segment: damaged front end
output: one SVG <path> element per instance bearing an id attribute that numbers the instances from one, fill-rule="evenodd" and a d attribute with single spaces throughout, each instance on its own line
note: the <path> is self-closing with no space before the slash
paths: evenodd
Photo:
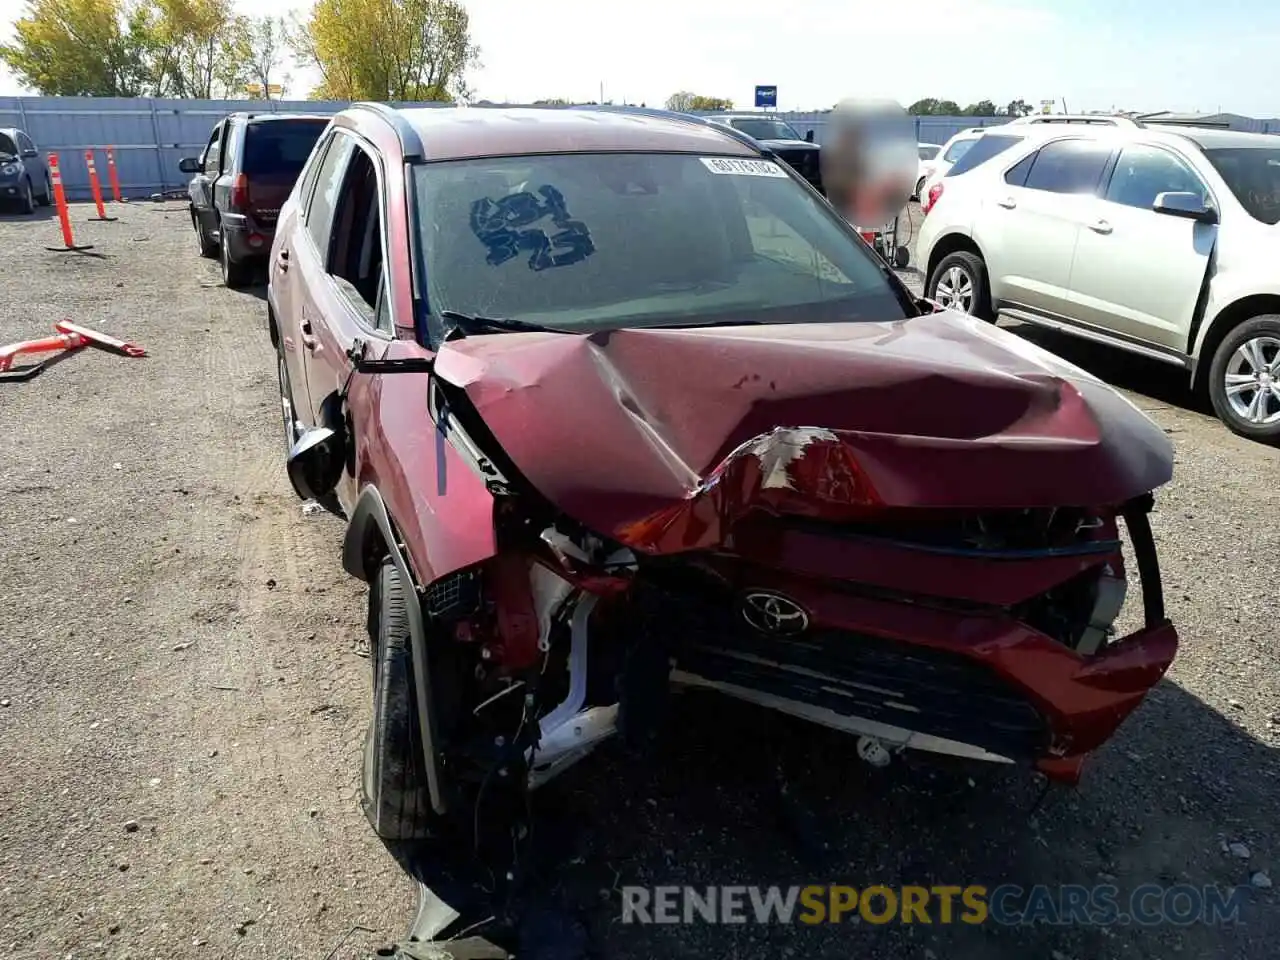
<path id="1" fill-rule="evenodd" d="M 360 511 L 373 516 L 420 600 L 410 619 L 424 757 L 434 813 L 475 824 L 520 822 L 527 789 L 548 782 L 613 734 L 644 744 L 658 731 L 672 683 L 702 687 L 857 735 L 860 755 L 877 764 L 905 747 L 1027 766 L 1060 781 L 1074 782 L 1087 755 L 1110 737 L 1172 663 L 1178 637 L 1165 615 L 1150 525 L 1151 495 L 1172 473 L 1168 441 L 1141 414 L 1103 385 L 978 329 L 954 333 L 947 318 L 920 317 L 903 329 L 857 323 L 839 339 L 827 331 L 619 331 L 593 338 L 515 334 L 451 342 L 434 361 L 427 420 L 411 378 L 386 378 L 370 442 L 414 452 L 395 491 L 397 526 L 369 485 L 353 517 L 344 563 L 359 576 L 370 570 Z M 1128 590 L 1125 534 L 1141 587 L 1145 623 L 1122 637 L 1117 628 Z M 936 414 L 942 396 L 964 409 Z"/>
<path id="2" fill-rule="evenodd" d="M 540 786 L 620 729 L 631 741 L 646 741 L 657 729 L 671 682 L 703 687 L 860 736 L 860 754 L 873 761 L 905 747 L 999 762 L 1026 763 L 1059 780 L 1074 781 L 1085 756 L 1108 738 L 1170 666 L 1177 637 L 1165 616 L 1149 521 L 1150 495 L 1092 507 L 980 509 L 887 507 L 847 442 L 828 428 L 775 429 L 739 445 L 683 499 L 601 535 L 561 511 L 518 475 L 466 399 L 454 391 L 449 431 L 454 442 L 496 452 L 489 462 L 498 552 L 486 561 L 426 585 L 422 603 L 436 639 L 467 660 L 465 688 L 434 689 L 437 754 L 448 769 L 468 768 Z M 1126 528 L 1140 574 L 1146 623 L 1121 638 L 1114 627 L 1127 593 L 1120 524 Z"/>

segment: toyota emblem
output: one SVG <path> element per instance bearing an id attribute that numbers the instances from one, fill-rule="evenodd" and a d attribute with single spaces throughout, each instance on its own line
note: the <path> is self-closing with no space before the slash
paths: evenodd
<path id="1" fill-rule="evenodd" d="M 792 636 L 803 632 L 809 627 L 809 618 L 806 612 L 795 602 L 781 595 L 769 592 L 758 591 L 748 593 L 743 597 L 740 609 L 743 619 L 758 632 L 773 636 Z"/>

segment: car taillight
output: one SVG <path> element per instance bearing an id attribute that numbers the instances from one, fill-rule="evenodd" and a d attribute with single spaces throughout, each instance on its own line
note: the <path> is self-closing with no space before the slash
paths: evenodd
<path id="1" fill-rule="evenodd" d="M 235 177 L 231 186 L 229 200 L 229 206 L 234 210 L 243 210 L 248 208 L 249 202 L 249 183 L 245 174 L 241 173 Z"/>
<path id="2" fill-rule="evenodd" d="M 937 202 L 943 192 L 943 183 L 940 181 L 930 187 L 925 202 L 922 207 L 922 211 L 927 214 Z"/>

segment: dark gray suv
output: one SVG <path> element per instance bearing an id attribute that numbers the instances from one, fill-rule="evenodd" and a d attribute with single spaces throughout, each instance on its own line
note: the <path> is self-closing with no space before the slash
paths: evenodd
<path id="1" fill-rule="evenodd" d="M 36 205 L 47 206 L 52 203 L 52 188 L 47 164 L 30 137 L 24 132 L 15 128 L 0 128 L 0 199 L 7 205 L 16 205 L 20 212 L 26 214 L 33 212 Z"/>

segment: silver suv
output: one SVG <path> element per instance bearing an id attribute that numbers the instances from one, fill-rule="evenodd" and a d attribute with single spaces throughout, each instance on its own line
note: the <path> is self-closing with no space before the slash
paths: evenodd
<path id="1" fill-rule="evenodd" d="M 1280 137 L 1217 130 L 1168 127 L 1010 124 L 987 133 L 964 160 L 931 187 L 931 205 L 918 239 L 917 256 L 927 275 L 926 295 L 944 304 L 993 320 L 1000 313 L 1186 368 L 1194 388 L 1207 390 L 1217 413 L 1232 431 L 1259 440 L 1280 441 L 1280 174 Z"/>

